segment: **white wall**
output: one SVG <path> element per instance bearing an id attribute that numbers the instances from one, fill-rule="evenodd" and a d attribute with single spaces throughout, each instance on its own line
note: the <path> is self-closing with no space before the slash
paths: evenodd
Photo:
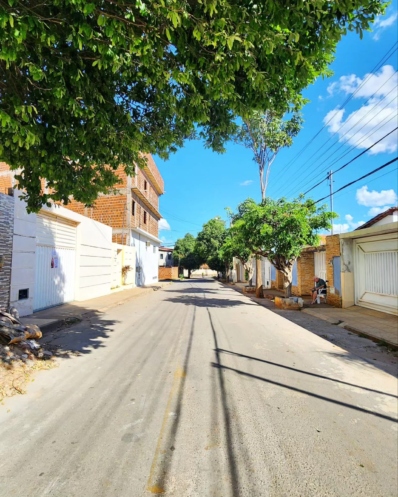
<path id="1" fill-rule="evenodd" d="M 17 308 L 21 316 L 28 315 L 33 312 L 33 304 L 35 277 L 36 245 L 36 215 L 26 213 L 26 203 L 19 199 L 20 193 L 15 189 L 14 216 L 14 227 L 13 244 L 12 263 L 11 286 L 10 302 L 12 306 Z M 28 299 L 18 300 L 18 292 L 23 289 L 28 289 L 29 295 Z"/>
<path id="2" fill-rule="evenodd" d="M 78 223 L 76 249 L 75 300 L 84 300 L 108 294 L 111 287 L 112 228 L 61 207 L 54 206 L 50 208 L 46 207 L 42 210 Z M 25 203 L 16 192 L 14 217 L 15 215 L 14 227 L 11 288 L 11 305 L 17 308 L 21 316 L 33 314 L 33 302 L 36 273 L 36 215 L 27 213 Z M 29 298 L 25 300 L 18 300 L 19 289 L 29 289 Z"/>
<path id="3" fill-rule="evenodd" d="M 131 245 L 135 247 L 136 251 L 136 285 L 141 286 L 150 285 L 158 282 L 158 265 L 159 257 L 158 253 L 160 242 L 156 237 L 148 236 L 143 232 L 136 230 L 131 230 Z"/>

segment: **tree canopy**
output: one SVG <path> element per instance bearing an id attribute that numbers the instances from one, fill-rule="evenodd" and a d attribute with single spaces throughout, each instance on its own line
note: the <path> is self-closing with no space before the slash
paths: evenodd
<path id="1" fill-rule="evenodd" d="M 298 199 L 290 202 L 285 199 L 274 200 L 266 197 L 260 204 L 249 198 L 238 206 L 238 210 L 234 217 L 231 232 L 246 241 L 247 246 L 254 255 L 266 257 L 275 267 L 283 273 L 285 281 L 285 288 L 290 290 L 293 264 L 305 246 L 317 246 L 319 242 L 319 231 L 323 229 L 330 229 L 331 221 L 337 215 L 327 211 L 325 206 L 317 207 L 315 203 L 311 200 Z"/>
<path id="2" fill-rule="evenodd" d="M 134 163 L 141 164 L 144 159 L 141 153 L 156 153 L 164 157 L 182 144 L 183 140 L 197 132 L 209 147 L 221 151 L 225 142 L 235 132 L 235 119 L 254 109 L 286 111 L 291 102 L 297 102 L 301 91 L 319 75 L 326 74 L 337 43 L 349 28 L 360 33 L 386 8 L 381 0 L 317 1 L 286 0 L 282 6 L 271 1 L 233 0 L 126 0 L 122 2 L 106 0 L 2 0 L 0 4 L 0 159 L 22 171 L 18 178 L 20 187 L 26 189 L 29 210 L 37 210 L 49 200 L 68 202 L 69 195 L 89 205 L 102 192 L 108 191 L 117 181 L 113 171 L 122 163 L 131 174 Z M 46 178 L 48 189 L 42 192 L 40 178 Z"/>
<path id="3" fill-rule="evenodd" d="M 254 111 L 244 119 L 243 124 L 239 127 L 235 136 L 235 141 L 242 144 L 253 152 L 253 160 L 257 164 L 259 172 L 261 193 L 261 199 L 265 198 L 271 167 L 280 149 L 292 145 L 293 139 L 301 129 L 302 119 L 299 112 L 294 112 L 290 118 L 285 119 L 273 110 L 264 112 Z"/>
<path id="4" fill-rule="evenodd" d="M 196 241 L 195 237 L 191 233 L 187 233 L 184 237 L 177 240 L 175 244 L 173 253 L 174 259 L 178 261 L 178 265 L 190 271 L 199 267 L 199 260 L 195 249 L 196 245 Z"/>
<path id="5" fill-rule="evenodd" d="M 227 265 L 229 261 L 229 259 L 223 251 L 223 245 L 227 234 L 227 230 L 225 226 L 225 221 L 218 217 L 216 217 L 204 224 L 202 229 L 198 234 L 196 240 L 196 250 L 201 262 L 207 263 L 211 269 L 218 271 L 225 271 Z"/>

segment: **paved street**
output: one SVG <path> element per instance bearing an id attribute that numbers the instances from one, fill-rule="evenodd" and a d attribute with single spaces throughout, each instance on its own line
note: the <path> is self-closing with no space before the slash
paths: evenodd
<path id="1" fill-rule="evenodd" d="M 397 380 L 385 371 L 277 314 L 218 282 L 205 279 L 179 282 L 120 305 L 58 334 L 58 346 L 79 351 L 61 360 L 58 368 L 38 373 L 27 394 L 9 399 L 0 408 L 0 497 L 145 497 L 156 494 L 177 497 L 304 497 L 343 496 L 397 497 Z"/>

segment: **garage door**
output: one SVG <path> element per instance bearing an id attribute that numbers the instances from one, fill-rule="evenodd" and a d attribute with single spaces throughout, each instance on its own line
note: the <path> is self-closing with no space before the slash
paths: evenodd
<path id="1" fill-rule="evenodd" d="M 75 275 L 76 261 L 76 223 L 63 218 L 45 213 L 39 213 L 36 219 L 37 227 L 36 231 L 37 235 L 36 242 L 36 266 L 34 300 L 33 303 L 34 311 L 54 306 L 74 300 Z"/>
<path id="2" fill-rule="evenodd" d="M 365 238 L 356 240 L 355 245 L 355 278 L 356 304 L 359 305 L 394 314 L 398 314 L 398 241 L 397 234 Z"/>

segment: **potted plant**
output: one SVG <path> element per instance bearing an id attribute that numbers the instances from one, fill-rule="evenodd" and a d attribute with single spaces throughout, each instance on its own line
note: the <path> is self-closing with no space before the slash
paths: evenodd
<path id="1" fill-rule="evenodd" d="M 126 284 L 126 279 L 127 281 L 128 274 L 131 269 L 131 267 L 130 265 L 126 265 L 122 267 L 122 272 L 123 284 Z"/>

